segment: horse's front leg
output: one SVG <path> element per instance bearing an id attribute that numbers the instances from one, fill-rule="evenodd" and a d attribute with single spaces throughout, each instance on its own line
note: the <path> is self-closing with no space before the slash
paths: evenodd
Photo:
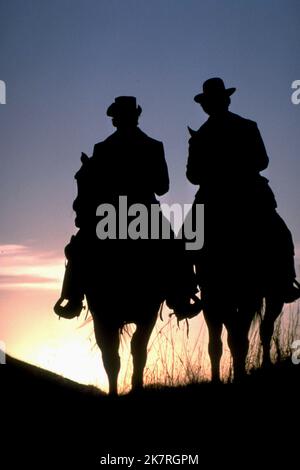
<path id="1" fill-rule="evenodd" d="M 132 337 L 131 344 L 131 352 L 133 359 L 132 391 L 136 391 L 143 388 L 143 374 L 147 359 L 147 348 L 150 337 L 156 322 L 157 314 L 157 309 L 151 319 L 147 322 L 137 324 L 136 330 Z"/>
<path id="2" fill-rule="evenodd" d="M 204 317 L 208 328 L 209 338 L 208 349 L 211 365 L 211 381 L 215 383 L 220 383 L 220 362 L 222 354 L 222 342 L 221 338 L 222 330 L 222 323 L 215 319 L 215 312 L 204 310 Z"/>
<path id="3" fill-rule="evenodd" d="M 109 395 L 116 395 L 118 391 L 117 384 L 118 380 L 118 376 L 120 369 L 120 357 L 118 352 L 119 348 L 120 335 L 119 331 L 119 327 L 115 325 L 106 325 L 94 318 L 94 326 L 96 341 L 101 351 L 102 355 L 103 364 L 108 377 L 109 385 Z"/>
<path id="4" fill-rule="evenodd" d="M 265 300 L 266 302 L 265 313 L 261 323 L 260 330 L 260 337 L 262 345 L 263 353 L 263 357 L 262 366 L 266 367 L 270 366 L 271 362 L 270 353 L 270 349 L 271 341 L 274 329 L 274 324 L 277 318 L 280 314 L 283 308 L 284 302 L 283 304 L 282 300 L 274 296 L 268 296 Z"/>

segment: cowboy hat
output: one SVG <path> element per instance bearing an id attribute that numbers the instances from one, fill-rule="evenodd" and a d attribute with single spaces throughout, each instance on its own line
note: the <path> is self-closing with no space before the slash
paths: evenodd
<path id="1" fill-rule="evenodd" d="M 231 96 L 236 90 L 236 88 L 230 88 L 226 89 L 224 84 L 223 79 L 216 77 L 206 80 L 203 84 L 203 93 L 198 94 L 194 97 L 194 101 L 201 104 L 204 99 L 215 99 L 224 96 Z"/>
<path id="2" fill-rule="evenodd" d="M 136 98 L 132 96 L 120 96 L 114 99 L 116 100 L 108 107 L 107 111 L 107 115 L 111 117 L 115 117 L 116 115 L 121 113 L 124 114 L 135 114 L 138 116 L 142 113 L 142 108 L 138 105 L 137 107 Z"/>

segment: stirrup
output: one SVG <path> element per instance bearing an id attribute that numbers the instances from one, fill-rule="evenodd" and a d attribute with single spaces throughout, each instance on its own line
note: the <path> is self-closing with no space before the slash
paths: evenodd
<path id="1" fill-rule="evenodd" d="M 299 282 L 295 279 L 294 278 L 293 284 L 291 288 L 285 297 L 284 300 L 285 303 L 291 303 L 295 301 L 300 298 L 300 286 Z"/>
<path id="2" fill-rule="evenodd" d="M 196 296 L 194 295 L 191 299 L 195 302 L 192 304 L 190 303 L 186 304 L 178 305 L 178 307 L 174 307 L 173 309 L 176 317 L 178 321 L 180 321 L 186 319 L 191 319 L 198 315 L 203 309 L 203 301 Z"/>
<path id="3" fill-rule="evenodd" d="M 60 297 L 58 301 L 56 303 L 53 308 L 55 313 L 60 317 L 62 317 L 66 319 L 72 319 L 79 316 L 83 308 L 82 301 L 73 301 L 68 299 L 67 305 L 63 306 L 61 305 L 64 300 L 67 300 L 62 297 Z"/>

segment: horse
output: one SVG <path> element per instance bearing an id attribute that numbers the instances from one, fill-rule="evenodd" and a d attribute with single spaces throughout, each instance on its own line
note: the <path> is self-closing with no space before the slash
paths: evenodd
<path id="1" fill-rule="evenodd" d="M 234 381 L 242 381 L 246 374 L 246 362 L 249 346 L 248 336 L 251 324 L 256 314 L 261 317 L 260 332 L 260 338 L 263 356 L 262 363 L 264 367 L 271 364 L 270 345 L 275 323 L 283 308 L 284 299 L 280 292 L 273 288 L 266 288 L 267 269 L 262 246 L 258 237 L 255 241 L 255 233 L 254 224 L 249 234 L 249 223 L 242 220 L 240 230 L 230 231 L 225 236 L 225 243 L 221 246 L 218 239 L 218 229 L 225 226 L 225 217 L 228 217 L 228 227 L 237 227 L 236 221 L 230 218 L 230 213 L 223 216 L 218 212 L 221 223 L 207 212 L 209 216 L 206 228 L 206 247 L 196 253 L 194 260 L 196 274 L 201 292 L 204 318 L 208 328 L 209 338 L 208 350 L 211 364 L 211 377 L 213 382 L 220 382 L 220 361 L 222 354 L 222 341 L 221 336 L 223 324 L 226 328 L 228 335 L 228 345 L 232 356 Z M 226 271 L 224 277 L 218 280 L 216 275 L 222 265 Z M 253 248 L 249 244 L 254 238 Z M 245 245 L 249 251 L 245 254 Z M 264 314 L 262 314 L 264 304 Z"/>
<path id="2" fill-rule="evenodd" d="M 143 389 L 143 376 L 147 358 L 147 348 L 149 340 L 157 320 L 158 314 L 166 296 L 163 279 L 164 269 L 161 270 L 161 276 L 156 274 L 158 258 L 160 251 L 159 245 L 150 240 L 135 241 L 129 240 L 108 241 L 104 240 L 98 258 L 96 253 L 89 265 L 85 286 L 85 292 L 88 308 L 92 315 L 96 342 L 102 354 L 103 365 L 108 378 L 110 395 L 118 395 L 118 377 L 121 364 L 119 352 L 120 337 L 123 327 L 127 324 L 136 324 L 136 329 L 132 336 L 130 345 L 133 362 L 133 372 L 131 382 L 131 391 L 135 392 Z"/>
<path id="3" fill-rule="evenodd" d="M 169 242 L 164 240 L 97 240 L 89 235 L 86 239 L 80 231 L 74 236 L 64 250 L 67 260 L 61 296 L 54 306 L 54 312 L 60 317 L 68 319 L 78 317 L 82 311 L 84 295 L 87 302 L 88 309 L 92 316 L 96 342 L 102 354 L 104 368 L 108 377 L 110 395 L 118 395 L 118 376 L 120 369 L 120 358 L 119 353 L 120 335 L 125 325 L 132 323 L 137 326 L 131 340 L 131 352 L 133 359 L 132 392 L 143 388 L 143 375 L 147 357 L 147 346 L 162 304 L 170 292 L 167 271 L 167 259 L 162 259 L 163 255 L 167 258 Z M 75 303 L 69 299 L 74 299 L 74 295 L 83 300 Z M 67 305 L 62 304 L 67 300 Z"/>
<path id="4" fill-rule="evenodd" d="M 205 288 L 202 288 L 202 297 L 204 306 L 203 311 L 205 320 L 208 328 L 209 338 L 208 350 L 211 364 L 211 378 L 213 383 L 220 383 L 220 362 L 223 348 L 221 336 L 223 324 L 226 327 L 228 335 L 228 344 L 231 354 L 233 362 L 233 373 L 235 382 L 243 381 L 246 374 L 246 362 L 249 346 L 249 340 L 248 336 L 251 324 L 256 314 L 261 312 L 263 301 L 265 302 L 264 314 L 261 319 L 260 328 L 260 340 L 262 347 L 262 367 L 269 367 L 271 363 L 270 350 L 270 346 L 274 328 L 274 323 L 282 311 L 284 303 L 280 297 L 271 296 L 249 295 L 242 298 L 238 302 L 222 300 L 214 297 L 218 295 L 217 292 L 210 291 L 211 295 L 207 295 Z"/>
<path id="5" fill-rule="evenodd" d="M 118 395 L 118 379 L 121 363 L 119 353 L 120 336 L 122 327 L 128 323 L 135 323 L 136 329 L 131 339 L 131 353 L 133 361 L 133 372 L 131 382 L 131 392 L 138 391 L 143 388 L 143 376 L 147 358 L 147 346 L 155 324 L 162 300 L 154 295 L 148 302 L 147 306 L 139 307 L 144 309 L 144 314 L 142 318 L 138 318 L 138 310 L 137 305 L 132 312 L 133 318 L 123 316 L 124 320 L 110 322 L 101 317 L 104 307 L 99 300 L 97 295 L 89 291 L 86 296 L 89 308 L 93 318 L 96 342 L 101 351 L 102 355 L 103 365 L 107 375 L 109 383 L 109 395 Z M 125 306 L 118 304 L 107 306 L 110 311 L 122 309 Z"/>

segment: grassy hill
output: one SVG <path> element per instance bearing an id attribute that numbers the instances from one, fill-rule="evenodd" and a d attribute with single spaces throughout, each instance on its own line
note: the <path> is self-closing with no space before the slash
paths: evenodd
<path id="1" fill-rule="evenodd" d="M 6 468 L 13 468 L 17 463 L 40 464 L 42 469 L 45 462 L 59 464 L 84 463 L 86 469 L 97 464 L 103 455 L 134 455 L 175 453 L 180 454 L 190 453 L 199 455 L 199 462 L 208 462 L 212 465 L 240 463 L 240 468 L 244 466 L 239 455 L 243 455 L 243 462 L 257 461 L 262 451 L 269 460 L 282 454 L 285 459 L 299 458 L 296 445 L 300 420 L 299 403 L 300 393 L 300 368 L 289 361 L 277 365 L 267 372 L 257 371 L 242 385 L 229 385 L 195 384 L 183 387 L 170 388 L 150 387 L 139 395 L 129 395 L 111 398 L 95 388 L 81 385 L 49 372 L 8 357 L 6 365 L 0 366 L 1 393 L 1 444 L 10 463 Z"/>

